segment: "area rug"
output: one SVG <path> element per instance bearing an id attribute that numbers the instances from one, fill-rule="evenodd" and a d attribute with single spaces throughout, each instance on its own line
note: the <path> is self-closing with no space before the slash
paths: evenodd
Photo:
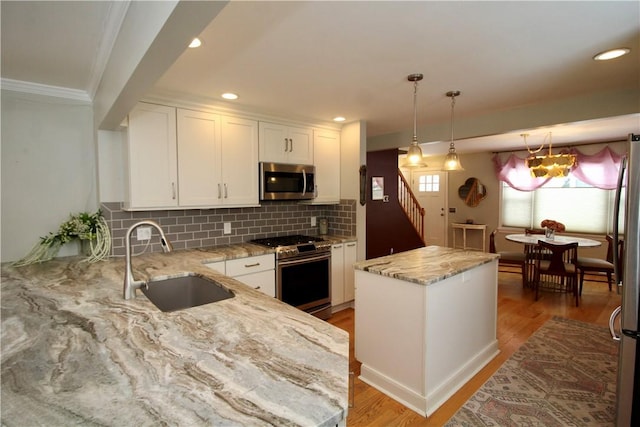
<path id="1" fill-rule="evenodd" d="M 618 346 L 611 338 L 607 328 L 569 319 L 555 317 L 548 321 L 531 336 L 454 415 L 447 423 L 447 427 L 472 426 L 613 426 L 615 421 L 616 383 Z"/>

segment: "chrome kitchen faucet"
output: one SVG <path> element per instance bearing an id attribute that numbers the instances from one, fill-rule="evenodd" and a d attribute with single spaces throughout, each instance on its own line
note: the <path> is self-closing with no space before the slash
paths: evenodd
<path id="1" fill-rule="evenodd" d="M 132 271 L 131 252 L 131 235 L 134 229 L 142 225 L 148 225 L 154 227 L 160 234 L 160 240 L 164 252 L 171 252 L 173 248 L 171 244 L 165 235 L 161 227 L 157 222 L 150 220 L 143 220 L 132 225 L 127 231 L 125 239 L 126 255 L 125 259 L 126 267 L 124 282 L 123 295 L 125 300 L 133 299 L 136 295 L 135 291 L 143 286 L 146 283 L 142 280 L 138 281 L 134 279 Z"/>

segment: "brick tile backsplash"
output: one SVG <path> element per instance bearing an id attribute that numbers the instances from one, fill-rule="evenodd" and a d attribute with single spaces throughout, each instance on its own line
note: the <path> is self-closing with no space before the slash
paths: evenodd
<path id="1" fill-rule="evenodd" d="M 356 200 L 344 200 L 335 205 L 305 205 L 294 202 L 264 201 L 261 207 L 241 208 L 200 209 L 145 211 L 123 211 L 121 202 L 109 202 L 101 204 L 102 213 L 108 224 L 112 235 L 112 256 L 125 256 L 125 235 L 128 228 L 140 220 L 149 219 L 158 221 L 175 250 L 240 243 L 259 238 L 279 236 L 291 234 L 303 234 L 314 235 L 318 234 L 318 227 L 310 227 L 310 217 L 327 218 L 329 234 L 339 236 L 354 236 L 356 232 Z M 152 240 L 148 243 L 152 252 L 162 252 L 157 233 L 152 229 Z M 148 244 L 137 241 L 135 231 L 132 236 L 132 253 L 140 253 Z M 228 235 L 223 235 L 223 225 L 226 221 L 231 223 L 232 233 Z"/>

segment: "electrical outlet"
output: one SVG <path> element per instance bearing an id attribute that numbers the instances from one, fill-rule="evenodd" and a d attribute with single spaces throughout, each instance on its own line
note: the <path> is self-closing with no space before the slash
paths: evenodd
<path id="1" fill-rule="evenodd" d="M 223 233 L 224 234 L 231 234 L 231 223 L 227 222 L 225 224 L 224 222 Z"/>
<path id="2" fill-rule="evenodd" d="M 135 230 L 137 231 L 137 236 L 136 236 L 138 241 L 146 241 L 151 239 L 151 227 L 139 227 Z"/>
<path id="3" fill-rule="evenodd" d="M 316 225 L 316 217 L 311 217 L 310 223 L 311 227 L 315 227 Z"/>

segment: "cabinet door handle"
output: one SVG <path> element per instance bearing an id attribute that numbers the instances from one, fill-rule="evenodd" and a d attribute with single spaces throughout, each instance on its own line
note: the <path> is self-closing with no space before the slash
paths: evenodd
<path id="1" fill-rule="evenodd" d="M 221 197 L 221 187 L 220 183 L 217 184 L 218 192 L 218 199 L 222 198 Z"/>
<path id="2" fill-rule="evenodd" d="M 224 183 L 224 197 L 225 199 L 228 198 L 228 192 L 227 185 L 228 184 Z"/>
<path id="3" fill-rule="evenodd" d="M 293 152 L 293 142 L 292 138 L 289 138 L 289 142 L 290 146 L 289 152 Z"/>
<path id="4" fill-rule="evenodd" d="M 357 244 L 353 243 L 351 243 L 346 245 L 349 247 L 353 247 Z"/>
<path id="5" fill-rule="evenodd" d="M 338 245 L 334 245 L 333 247 L 334 249 L 338 249 L 342 248 L 342 244 Z"/>
<path id="6" fill-rule="evenodd" d="M 176 198 L 176 191 L 175 182 L 172 182 L 172 199 L 175 200 Z"/>
<path id="7" fill-rule="evenodd" d="M 244 267 L 247 268 L 256 267 L 260 265 L 260 264 L 258 261 L 257 263 L 251 264 L 245 264 Z"/>
<path id="8" fill-rule="evenodd" d="M 260 290 L 261 288 L 261 286 L 258 286 L 253 289 Z"/>
<path id="9" fill-rule="evenodd" d="M 285 145 L 284 150 L 286 152 L 288 152 L 288 139 L 286 138 L 284 138 Z"/>

